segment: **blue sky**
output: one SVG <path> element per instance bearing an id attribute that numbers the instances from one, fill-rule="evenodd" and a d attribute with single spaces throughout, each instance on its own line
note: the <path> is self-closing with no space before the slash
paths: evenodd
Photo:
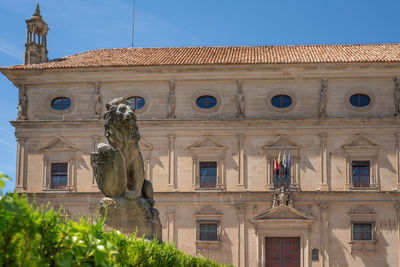
<path id="1" fill-rule="evenodd" d="M 245 1 L 233 0 L 136 0 L 135 33 L 135 47 L 203 46 L 284 45 L 320 44 L 400 43 L 400 26 L 398 18 L 400 7 L 400 0 L 301 0 L 249 0 Z M 49 24 L 48 42 L 49 58 L 51 59 L 94 49 L 105 48 L 130 47 L 132 38 L 132 12 L 133 0 L 39 0 L 43 19 Z M 37 1 L 29 0 L 0 0 L 0 66 L 14 65 L 23 63 L 24 44 L 26 39 L 26 20 L 33 14 Z M 16 146 L 13 127 L 8 122 L 15 119 L 17 114 L 17 90 L 2 74 L 0 76 L 0 170 L 15 179 Z M 7 183 L 5 191 L 11 192 L 15 185 L 15 181 Z"/>

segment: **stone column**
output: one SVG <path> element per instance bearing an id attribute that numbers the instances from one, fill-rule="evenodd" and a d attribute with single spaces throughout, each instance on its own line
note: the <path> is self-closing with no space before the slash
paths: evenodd
<path id="1" fill-rule="evenodd" d="M 326 133 L 321 133 L 320 135 L 319 133 L 320 139 L 320 144 L 321 164 L 321 179 L 319 187 L 317 189 L 322 191 L 326 191 L 329 190 L 327 170 L 327 138 L 328 134 Z"/>
<path id="2" fill-rule="evenodd" d="M 224 188 L 224 171 L 225 169 L 224 164 L 225 164 L 224 160 L 224 156 L 221 156 L 218 160 L 218 171 L 217 184 L 217 188 L 221 188 L 220 189 Z"/>
<path id="3" fill-rule="evenodd" d="M 329 267 L 329 255 L 330 251 L 329 246 L 329 204 L 325 203 L 321 203 L 320 206 L 320 231 L 321 235 L 320 240 L 320 245 L 321 249 L 320 251 L 322 267 Z"/>
<path id="4" fill-rule="evenodd" d="M 49 166 L 48 159 L 48 158 L 45 154 L 43 157 L 43 169 L 42 186 L 42 190 L 45 190 L 49 188 L 49 182 L 51 181 L 48 181 L 48 164 Z"/>
<path id="5" fill-rule="evenodd" d="M 198 183 L 197 179 L 198 173 L 198 159 L 196 155 L 193 155 L 192 158 L 192 188 L 197 188 Z"/>
<path id="6" fill-rule="evenodd" d="M 244 148 L 244 134 L 239 134 L 237 135 L 238 141 L 238 186 L 241 187 L 245 188 L 246 187 L 245 176 L 245 167 Z"/>
<path id="7" fill-rule="evenodd" d="M 166 214 L 167 220 L 167 235 L 166 240 L 169 242 L 173 242 L 175 243 L 175 247 L 177 247 L 177 240 L 175 236 L 175 210 L 170 208 L 167 208 Z"/>
<path id="8" fill-rule="evenodd" d="M 75 169 L 73 165 L 75 160 L 74 159 L 70 159 L 68 162 L 68 190 L 70 191 L 74 191 L 75 187 L 74 174 L 74 169 Z"/>
<path id="9" fill-rule="evenodd" d="M 236 266 L 239 267 L 243 267 L 247 266 L 247 234 L 245 222 L 246 206 L 248 205 L 245 203 L 237 203 L 235 205 L 237 213 L 237 221 L 238 229 L 237 236 L 238 234 L 237 247 L 237 262 Z"/>
<path id="10" fill-rule="evenodd" d="M 399 202 L 395 204 L 396 215 L 397 219 L 397 229 L 396 227 L 398 238 L 398 248 L 400 248 L 400 202 Z M 398 253 L 398 258 L 399 256 L 398 262 L 400 266 L 400 253 Z"/>
<path id="11" fill-rule="evenodd" d="M 345 179 L 345 190 L 349 190 L 352 185 L 351 176 L 350 164 L 351 166 L 351 160 L 349 155 L 345 155 L 346 162 L 345 171 L 346 172 Z"/>
<path id="12" fill-rule="evenodd" d="M 400 191 L 400 133 L 396 133 L 395 136 L 395 145 L 396 163 L 397 181 L 396 189 L 399 191 Z"/>
<path id="13" fill-rule="evenodd" d="M 168 146 L 169 164 L 168 183 L 168 188 L 172 189 L 176 189 L 176 185 L 175 168 L 175 141 L 176 135 L 172 134 L 170 134 L 166 137 L 168 137 Z"/>
<path id="14" fill-rule="evenodd" d="M 266 184 L 265 186 L 267 190 L 269 190 L 273 188 L 273 183 L 271 174 L 272 174 L 273 165 L 272 165 L 270 156 L 267 156 L 265 157 L 266 161 Z"/>
<path id="15" fill-rule="evenodd" d="M 25 173 L 25 144 L 26 138 L 21 137 L 17 137 L 17 148 L 16 177 L 16 192 L 20 192 L 24 190 L 26 190 Z"/>

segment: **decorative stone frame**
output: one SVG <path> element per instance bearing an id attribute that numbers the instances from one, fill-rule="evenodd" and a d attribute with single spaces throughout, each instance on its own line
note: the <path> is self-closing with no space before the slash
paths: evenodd
<path id="1" fill-rule="evenodd" d="M 379 190 L 379 160 L 378 162 L 379 151 L 382 145 L 368 137 L 363 134 L 359 134 L 348 141 L 342 146 L 344 153 L 346 161 L 345 190 Z M 352 181 L 352 161 L 370 161 L 370 187 L 354 187 Z"/>
<path id="2" fill-rule="evenodd" d="M 260 267 L 265 266 L 266 251 L 265 240 L 269 237 L 300 237 L 300 267 L 306 267 L 311 265 L 311 238 L 313 226 L 316 222 L 316 219 L 312 216 L 301 211 L 293 207 L 284 205 L 282 205 L 262 211 L 249 220 L 253 224 L 256 236 L 256 251 L 258 266 Z"/>
<path id="3" fill-rule="evenodd" d="M 192 96 L 191 101 L 193 109 L 200 112 L 207 113 L 211 113 L 217 111 L 221 106 L 221 99 L 218 93 L 215 91 L 208 89 L 204 89 L 200 90 L 197 90 Z M 214 107 L 206 109 L 201 108 L 197 106 L 196 101 L 198 98 L 206 95 L 207 95 L 215 97 L 217 101 L 216 105 Z"/>
<path id="4" fill-rule="evenodd" d="M 225 186 L 225 152 L 228 147 L 221 142 L 212 137 L 207 135 L 203 137 L 199 140 L 190 145 L 188 148 L 191 152 L 192 156 L 192 185 L 193 189 L 198 190 L 223 190 Z M 216 188 L 200 188 L 200 171 L 199 162 L 209 162 L 211 161 L 217 162 L 217 181 Z"/>
<path id="5" fill-rule="evenodd" d="M 283 113 L 291 111 L 296 105 L 296 100 L 295 93 L 291 91 L 283 89 L 278 89 L 269 92 L 266 97 L 266 104 L 270 110 L 274 112 Z M 291 105 L 285 108 L 279 108 L 272 105 L 271 101 L 274 96 L 278 96 L 276 95 L 286 95 L 290 97 L 292 101 Z"/>
<path id="6" fill-rule="evenodd" d="M 299 167 L 300 157 L 300 152 L 301 146 L 291 139 L 284 135 L 280 135 L 273 140 L 262 147 L 263 149 L 266 161 L 267 176 L 266 179 L 266 190 L 274 190 L 273 175 L 273 161 L 275 156 L 276 158 L 280 150 L 283 153 L 284 150 L 291 152 L 291 156 L 292 168 L 290 169 L 291 183 L 292 188 L 300 189 L 300 171 Z"/>
<path id="7" fill-rule="evenodd" d="M 151 156 L 153 147 L 147 140 L 142 137 L 141 138 L 139 142 L 139 145 L 142 156 L 143 157 L 145 174 L 145 179 L 146 179 L 152 182 L 152 175 L 151 160 Z"/>
<path id="8" fill-rule="evenodd" d="M 71 93 L 66 91 L 64 91 L 59 93 L 55 92 L 53 93 L 47 97 L 46 102 L 47 112 L 50 114 L 60 115 L 64 115 L 70 113 L 74 111 L 76 106 L 76 100 L 75 96 Z M 56 98 L 60 98 L 61 97 L 65 97 L 70 99 L 71 100 L 71 104 L 69 108 L 65 110 L 56 110 L 52 108 L 52 103 Z"/>
<path id="9" fill-rule="evenodd" d="M 199 211 L 193 214 L 196 220 L 196 249 L 208 248 L 211 246 L 216 248 L 219 249 L 222 247 L 222 242 L 220 238 L 221 236 L 222 230 L 221 225 L 221 221 L 223 214 L 219 211 L 215 209 L 208 205 L 204 207 Z M 217 240 L 215 241 L 210 241 L 200 240 L 200 224 L 202 224 L 203 223 L 213 223 L 217 224 Z"/>
<path id="10" fill-rule="evenodd" d="M 350 240 L 349 244 L 351 245 L 351 253 L 360 253 L 365 254 L 376 253 L 377 246 L 376 233 L 376 214 L 374 210 L 366 206 L 360 205 L 357 209 L 353 209 L 349 212 L 350 222 Z M 353 240 L 353 225 L 356 223 L 371 223 L 372 236 L 372 240 Z"/>
<path id="11" fill-rule="evenodd" d="M 345 105 L 349 110 L 359 112 L 364 112 L 370 110 L 375 104 L 375 96 L 373 92 L 369 90 L 365 89 L 354 89 L 347 92 L 344 99 Z M 350 102 L 350 97 L 355 94 L 362 94 L 367 95 L 370 99 L 370 104 L 364 107 L 359 107 L 353 106 Z"/>
<path id="12" fill-rule="evenodd" d="M 134 97 L 140 97 L 144 99 L 145 100 L 145 104 L 144 105 L 141 109 L 137 109 L 135 110 L 135 114 L 140 114 L 144 113 L 149 109 L 150 105 L 150 98 L 147 93 L 144 92 L 140 90 L 136 90 L 132 91 L 129 91 L 129 94 L 127 94 L 126 99 L 128 99 Z"/>
<path id="13" fill-rule="evenodd" d="M 54 192 L 55 191 L 76 191 L 76 161 L 78 148 L 73 144 L 62 137 L 59 136 L 54 138 L 49 142 L 40 148 L 43 154 L 43 169 L 42 190 Z M 67 185 L 66 189 L 50 189 L 51 165 L 54 163 L 67 163 L 68 165 Z"/>

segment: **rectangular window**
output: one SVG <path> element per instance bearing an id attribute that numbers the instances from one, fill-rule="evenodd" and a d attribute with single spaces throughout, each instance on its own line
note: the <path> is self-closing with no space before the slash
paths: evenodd
<path id="1" fill-rule="evenodd" d="M 370 162 L 368 161 L 353 161 L 352 164 L 352 181 L 353 187 L 370 187 Z"/>
<path id="2" fill-rule="evenodd" d="M 200 223 L 199 226 L 200 227 L 199 232 L 199 240 L 202 241 L 218 241 L 218 230 L 217 232 L 218 227 L 218 223 Z"/>
<path id="3" fill-rule="evenodd" d="M 353 229 L 352 239 L 355 241 L 368 241 L 373 240 L 372 227 L 372 223 L 353 223 Z"/>
<path id="4" fill-rule="evenodd" d="M 53 189 L 66 189 L 68 178 L 68 163 L 52 163 L 51 166 L 51 175 L 50 188 Z"/>
<path id="5" fill-rule="evenodd" d="M 200 162 L 199 167 L 200 165 L 200 188 L 216 188 L 217 174 L 217 162 Z"/>

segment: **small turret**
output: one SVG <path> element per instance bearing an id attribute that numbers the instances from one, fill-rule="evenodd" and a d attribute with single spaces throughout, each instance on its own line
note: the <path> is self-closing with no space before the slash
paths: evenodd
<path id="1" fill-rule="evenodd" d="M 40 11 L 39 4 L 37 4 L 35 12 L 30 19 L 26 20 L 27 26 L 27 38 L 25 46 L 26 48 L 24 58 L 24 65 L 30 64 L 34 64 L 46 62 L 48 60 L 47 55 L 48 54 L 47 47 L 47 33 L 49 29 L 47 25 L 43 20 L 41 14 L 40 16 Z"/>

